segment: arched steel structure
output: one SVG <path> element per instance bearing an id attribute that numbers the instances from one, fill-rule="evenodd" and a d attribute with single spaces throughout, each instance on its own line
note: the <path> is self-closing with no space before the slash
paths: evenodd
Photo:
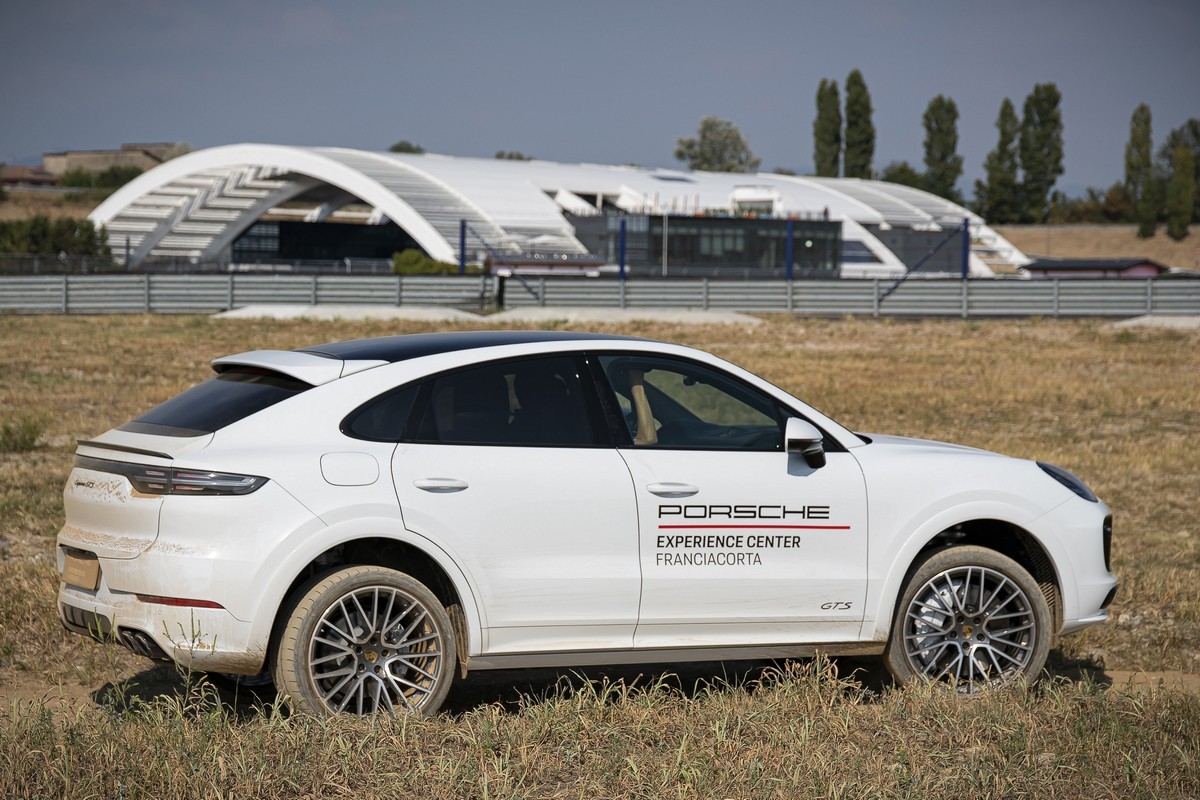
<path id="1" fill-rule="evenodd" d="M 619 210 L 630 213 L 695 213 L 723 208 L 735 213 L 745 203 L 777 216 L 826 217 L 843 222 L 843 239 L 868 255 L 861 264 L 843 264 L 843 275 L 886 277 L 904 272 L 905 265 L 871 232 L 896 227 L 930 230 L 948 229 L 968 218 L 972 234 L 971 271 L 978 275 L 990 275 L 997 264 L 1017 269 L 1029 261 L 969 210 L 919 190 L 877 181 L 695 172 L 615 166 L 386 153 L 337 148 L 239 144 L 201 150 L 173 159 L 139 176 L 103 202 L 90 216 L 94 224 L 107 226 L 113 254 L 136 265 L 149 258 L 173 257 L 197 261 L 226 261 L 231 243 L 264 214 L 284 203 L 312 205 L 306 219 L 322 220 L 351 202 L 371 207 L 371 222 L 391 220 L 406 231 L 432 258 L 451 262 L 457 259 L 459 224 L 464 219 L 475 234 L 499 251 L 583 254 L 586 250 L 576 237 L 569 217 Z"/>

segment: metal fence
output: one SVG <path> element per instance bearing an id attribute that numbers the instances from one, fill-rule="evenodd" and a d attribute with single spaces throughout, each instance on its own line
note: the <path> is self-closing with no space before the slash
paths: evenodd
<path id="1" fill-rule="evenodd" d="M 504 307 L 557 306 L 632 308 L 712 309 L 831 316 L 845 315 L 947 317 L 1042 316 L 1124 317 L 1146 314 L 1200 314 L 1200 280 L 917 280 L 906 282 L 884 300 L 881 295 L 891 282 L 870 280 L 736 281 L 708 279 L 629 280 L 545 277 L 508 280 L 503 293 Z M 458 277 L 226 274 L 222 275 L 76 275 L 0 276 L 0 314 L 210 313 L 257 304 L 355 304 L 452 307 L 482 312 L 496 307 L 500 279 L 492 277 Z"/>

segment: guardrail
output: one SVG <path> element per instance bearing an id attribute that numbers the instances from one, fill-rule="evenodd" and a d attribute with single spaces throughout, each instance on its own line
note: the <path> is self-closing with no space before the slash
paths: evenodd
<path id="1" fill-rule="evenodd" d="M 959 317 L 1032 316 L 1063 317 L 1075 316 L 1120 317 L 1148 314 L 1200 314 L 1200 280 L 918 280 L 906 282 L 885 299 L 880 299 L 881 280 L 732 281 L 711 279 L 633 280 L 527 277 L 528 290 L 511 282 L 506 288 L 505 307 L 566 306 L 632 308 L 713 309 L 829 316 L 845 315 Z M 496 299 L 499 279 L 492 277 L 361 276 L 228 274 L 224 275 L 96 275 L 0 276 L 0 314 L 211 313 L 256 304 L 355 304 L 452 307 L 478 311 L 491 309 Z"/>

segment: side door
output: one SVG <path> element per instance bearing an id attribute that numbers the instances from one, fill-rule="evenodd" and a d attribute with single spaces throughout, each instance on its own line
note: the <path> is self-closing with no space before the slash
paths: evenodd
<path id="1" fill-rule="evenodd" d="M 477 587 L 484 626 L 484 651 L 491 654 L 549 650 L 629 648 L 636 623 L 640 583 L 637 554 L 638 530 L 635 501 L 626 464 L 614 448 L 591 381 L 581 382 L 582 357 L 566 355 L 509 360 L 464 368 L 426 379 L 417 394 L 408 430 L 393 455 L 392 469 L 406 527 L 439 543 L 462 566 Z"/>
<path id="2" fill-rule="evenodd" d="M 644 582 L 634 646 L 647 648 L 854 641 L 858 637 L 866 591 L 867 529 L 865 482 L 856 459 L 826 436 L 827 464 L 815 470 L 800 455 L 785 452 L 782 433 L 788 413 L 775 399 L 720 369 L 681 358 L 630 353 L 601 355 L 598 360 L 614 401 L 624 418 L 630 437 L 619 449 L 633 477 L 641 528 L 640 559 Z"/>

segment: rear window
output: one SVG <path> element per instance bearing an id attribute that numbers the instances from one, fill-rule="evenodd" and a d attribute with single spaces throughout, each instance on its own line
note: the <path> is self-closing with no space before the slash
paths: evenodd
<path id="1" fill-rule="evenodd" d="M 310 388 L 310 384 L 274 371 L 247 367 L 233 367 L 225 370 L 215 377 L 183 392 L 119 427 L 121 431 L 169 436 L 187 437 L 209 434 L 260 411 Z"/>

